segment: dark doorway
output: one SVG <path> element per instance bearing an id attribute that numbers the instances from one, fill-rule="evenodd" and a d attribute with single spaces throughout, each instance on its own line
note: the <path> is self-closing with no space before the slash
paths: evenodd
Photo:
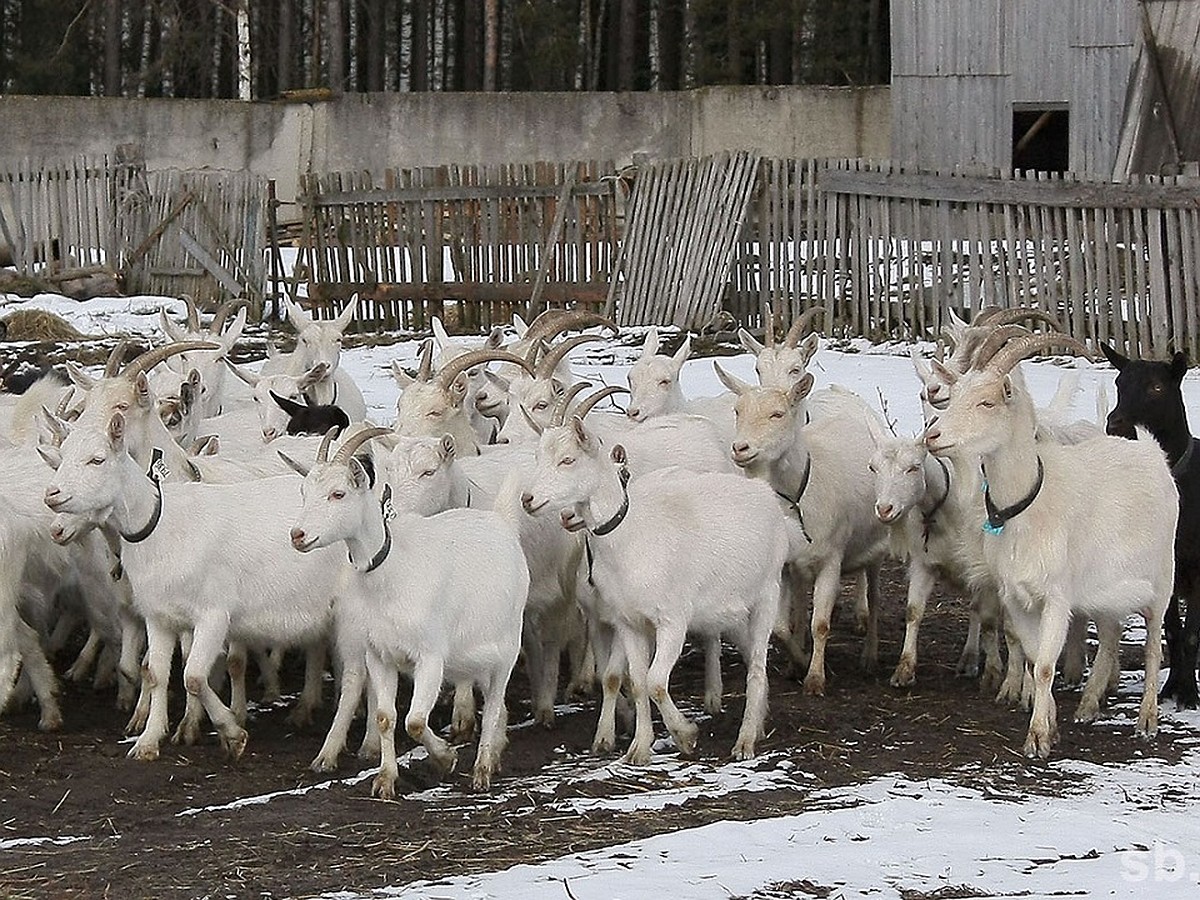
<path id="1" fill-rule="evenodd" d="M 1013 111 L 1013 138 L 1012 165 L 1014 169 L 1065 173 L 1069 167 L 1069 114 L 1066 108 L 1027 108 Z"/>

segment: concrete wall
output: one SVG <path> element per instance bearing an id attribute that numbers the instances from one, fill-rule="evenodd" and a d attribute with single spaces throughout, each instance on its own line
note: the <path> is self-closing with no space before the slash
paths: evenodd
<path id="1" fill-rule="evenodd" d="M 623 162 L 642 152 L 654 157 L 701 155 L 725 149 L 755 149 L 769 156 L 889 157 L 891 137 L 889 88 L 725 87 L 675 93 L 522 93 L 500 94 L 432 93 L 351 94 L 334 101 L 313 104 L 265 102 L 0 96 L 0 167 L 20 158 L 110 153 L 122 143 L 142 144 L 149 167 L 255 171 L 276 181 L 280 199 L 293 198 L 301 171 L 368 170 L 449 163 L 489 163 L 607 157 Z"/>

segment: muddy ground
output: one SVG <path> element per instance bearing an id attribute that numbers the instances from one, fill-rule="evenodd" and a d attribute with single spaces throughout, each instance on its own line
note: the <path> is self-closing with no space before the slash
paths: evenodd
<path id="1" fill-rule="evenodd" d="M 126 760 L 123 723 L 108 694 L 64 685 L 65 728 L 54 734 L 39 733 L 34 709 L 11 710 L 0 721 L 0 897 L 301 898 L 341 890 L 361 891 L 543 859 L 724 819 L 750 819 L 801 811 L 812 790 L 856 783 L 886 772 L 967 780 L 1002 798 L 1017 792 L 1054 793 L 1066 787 L 1060 774 L 1020 756 L 1027 717 L 980 698 L 976 683 L 954 675 L 966 619 L 961 602 L 940 593 L 930 605 L 922 635 L 918 687 L 898 691 L 887 684 L 903 632 L 903 570 L 887 570 L 879 673 L 864 675 L 857 664 L 860 642 L 844 613 L 831 641 L 829 689 L 825 698 L 807 698 L 772 657 L 770 734 L 759 746 L 762 768 L 784 773 L 772 790 L 699 796 L 661 810 L 578 810 L 578 798 L 634 795 L 659 789 L 685 765 L 668 757 L 649 771 L 613 765 L 588 753 L 597 709 L 591 699 L 567 708 L 553 731 L 531 727 L 524 679 L 517 671 L 509 693 L 510 744 L 501 776 L 487 796 L 468 789 L 472 747 L 462 749 L 458 774 L 438 790 L 421 760 L 402 773 L 403 798 L 389 803 L 370 798 L 370 776 L 356 776 L 369 765 L 344 755 L 340 774 L 317 777 L 307 769 L 330 719 L 331 690 L 317 725 L 299 732 L 287 724 L 285 709 L 265 708 L 254 712 L 247 751 L 237 764 L 226 763 L 214 736 L 191 748 L 165 745 L 161 760 L 147 764 Z M 1134 739 L 1128 720 L 1080 727 L 1069 722 L 1076 697 L 1060 692 L 1061 757 L 1111 763 L 1148 755 L 1174 760 L 1181 750 L 1167 734 L 1148 745 Z M 702 722 L 698 758 L 704 770 L 724 764 L 735 737 L 743 701 L 743 670 L 731 651 L 726 658 L 726 712 Z M 672 691 L 685 709 L 697 709 L 702 691 L 702 657 L 690 652 L 676 669 Z M 829 888 L 799 881 L 770 896 L 824 896 Z M 254 805 L 207 809 L 280 791 L 291 792 Z M 1136 648 L 1126 648 L 1125 668 L 1141 663 Z M 448 722 L 448 709 L 440 706 L 435 723 Z"/>

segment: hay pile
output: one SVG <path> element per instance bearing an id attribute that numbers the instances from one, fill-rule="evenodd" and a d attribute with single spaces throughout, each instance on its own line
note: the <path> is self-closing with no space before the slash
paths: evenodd
<path id="1" fill-rule="evenodd" d="M 15 341 L 43 341 L 56 342 L 85 340 L 87 336 L 79 332 L 60 316 L 46 310 L 18 310 L 0 320 L 0 340 Z"/>

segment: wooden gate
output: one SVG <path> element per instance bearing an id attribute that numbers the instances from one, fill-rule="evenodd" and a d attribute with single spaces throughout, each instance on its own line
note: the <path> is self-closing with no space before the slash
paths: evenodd
<path id="1" fill-rule="evenodd" d="M 300 200 L 303 211 L 299 277 L 307 278 L 308 304 L 319 317 L 333 317 L 352 293 L 360 293 L 357 327 L 426 329 L 431 315 L 440 315 L 461 330 L 474 331 L 507 320 L 513 311 L 528 316 L 547 306 L 575 306 L 598 309 L 604 304 L 617 248 L 616 176 L 610 161 L 479 166 L 450 166 L 386 171 L 378 182 L 370 173 L 313 174 L 302 179 Z"/>

